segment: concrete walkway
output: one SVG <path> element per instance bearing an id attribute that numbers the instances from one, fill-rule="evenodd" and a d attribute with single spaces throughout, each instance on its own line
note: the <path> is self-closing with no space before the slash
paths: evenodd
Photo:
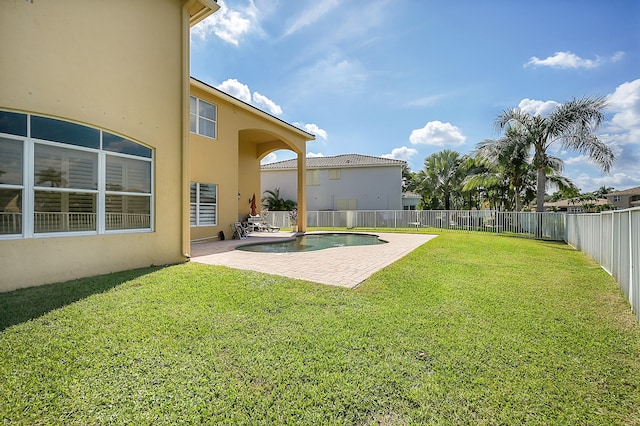
<path id="1" fill-rule="evenodd" d="M 366 232 L 380 236 L 387 244 L 363 246 L 340 247 L 314 251 L 290 253 L 259 253 L 234 250 L 237 246 L 263 242 L 280 241 L 284 238 L 294 238 L 295 234 L 284 232 L 276 233 L 254 233 L 244 240 L 230 240 L 208 243 L 192 243 L 192 262 L 226 266 L 239 269 L 250 270 L 331 285 L 353 288 L 377 271 L 401 258 L 423 244 L 436 237 L 436 235 L 382 233 Z"/>

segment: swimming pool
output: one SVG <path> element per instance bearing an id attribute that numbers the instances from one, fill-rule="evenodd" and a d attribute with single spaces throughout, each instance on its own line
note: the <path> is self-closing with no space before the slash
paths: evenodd
<path id="1" fill-rule="evenodd" d="M 324 233 L 320 234 L 306 234 L 293 240 L 278 242 L 263 243 L 251 244 L 238 247 L 237 250 L 267 253 L 286 253 L 293 252 L 312 251 L 335 247 L 385 244 L 386 241 L 379 239 L 377 235 L 352 233 Z"/>

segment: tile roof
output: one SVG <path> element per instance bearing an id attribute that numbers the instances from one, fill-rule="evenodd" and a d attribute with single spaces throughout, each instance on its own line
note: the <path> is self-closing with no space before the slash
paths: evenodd
<path id="1" fill-rule="evenodd" d="M 405 191 L 402 193 L 402 197 L 405 198 L 420 199 L 422 198 L 420 194 L 413 192 L 409 191 Z"/>
<path id="2" fill-rule="evenodd" d="M 384 166 L 401 166 L 406 165 L 406 161 L 358 154 L 343 154 L 343 155 L 320 157 L 306 157 L 306 169 L 335 168 Z M 292 159 L 261 165 L 261 170 L 272 170 L 297 169 L 297 159 Z"/>
<path id="3" fill-rule="evenodd" d="M 626 189 L 624 190 L 616 191 L 606 194 L 607 197 L 614 195 L 640 195 L 640 187 L 635 187 L 633 188 Z"/>
<path id="4" fill-rule="evenodd" d="M 593 204 L 598 205 L 604 205 L 608 204 L 607 199 L 587 200 L 576 200 L 574 201 L 570 199 L 561 200 L 556 202 L 545 202 L 544 205 L 546 207 L 581 207 L 586 204 L 587 205 Z"/>

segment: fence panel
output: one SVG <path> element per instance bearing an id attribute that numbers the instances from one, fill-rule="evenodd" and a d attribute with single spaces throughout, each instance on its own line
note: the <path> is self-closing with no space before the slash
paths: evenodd
<path id="1" fill-rule="evenodd" d="M 606 212 L 598 214 L 586 214 L 570 215 L 567 221 L 568 244 L 586 253 L 598 262 L 602 268 L 615 278 L 639 321 L 640 315 L 640 208 L 635 208 L 620 211 Z"/>

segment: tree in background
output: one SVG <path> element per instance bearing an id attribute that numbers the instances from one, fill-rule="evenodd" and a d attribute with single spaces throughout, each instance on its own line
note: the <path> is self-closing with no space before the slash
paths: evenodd
<path id="1" fill-rule="evenodd" d="M 472 174 L 467 178 L 464 189 L 483 188 L 503 193 L 502 197 L 503 205 L 508 206 L 514 205 L 514 211 L 522 211 L 522 195 L 528 180 L 531 169 L 529 150 L 525 141 L 525 135 L 516 128 L 509 128 L 506 132 L 505 136 L 499 139 L 488 139 L 479 143 L 474 153 L 475 161 L 479 166 L 480 173 Z"/>
<path id="2" fill-rule="evenodd" d="M 263 207 L 271 211 L 290 211 L 295 209 L 297 205 L 295 201 L 288 199 L 286 200 L 280 197 L 280 188 L 276 188 L 273 190 L 268 190 L 264 192 L 265 196 L 262 198 L 261 202 Z"/>
<path id="3" fill-rule="evenodd" d="M 423 168 L 418 174 L 417 178 L 419 182 L 416 189 L 422 196 L 424 207 L 438 208 L 443 206 L 446 211 L 451 209 L 452 200 L 462 200 L 462 183 L 465 177 L 466 171 L 465 157 L 462 156 L 457 152 L 449 150 L 444 150 L 433 154 L 425 159 Z"/>
<path id="4" fill-rule="evenodd" d="M 534 153 L 533 164 L 537 171 L 536 210 L 541 213 L 544 209 L 544 200 L 547 177 L 547 171 L 552 157 L 547 153 L 550 146 L 557 142 L 562 148 L 576 151 L 587 156 L 607 174 L 616 158 L 610 148 L 599 139 L 595 133 L 604 118 L 603 108 L 607 105 L 603 97 L 586 97 L 581 99 L 575 99 L 560 105 L 546 117 L 531 114 L 518 108 L 505 111 L 498 116 L 495 125 L 500 130 L 507 130 L 514 127 L 525 136 L 524 141 L 528 149 L 533 149 Z"/>

